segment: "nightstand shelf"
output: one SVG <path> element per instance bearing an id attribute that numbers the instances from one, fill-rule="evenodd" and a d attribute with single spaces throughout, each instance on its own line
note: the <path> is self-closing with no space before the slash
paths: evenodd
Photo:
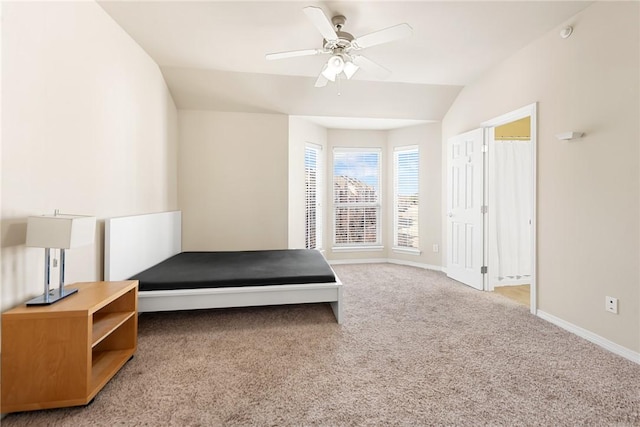
<path id="1" fill-rule="evenodd" d="M 135 353 L 137 345 L 137 281 L 118 282 L 98 282 L 74 284 L 80 292 L 53 305 L 32 307 L 19 306 L 2 314 L 2 392 L 1 413 L 81 405 L 88 404 L 104 386 Z"/>
<path id="2" fill-rule="evenodd" d="M 92 359 L 92 376 L 91 378 L 90 389 L 97 391 L 93 395 L 93 396 L 110 380 L 113 375 L 118 372 L 121 367 L 132 355 L 128 350 L 114 350 L 112 351 L 93 352 Z"/>
<path id="3" fill-rule="evenodd" d="M 126 321 L 131 318 L 134 314 L 130 312 L 115 312 L 117 313 L 95 314 L 93 320 L 93 330 L 92 336 L 93 338 L 92 347 L 94 347 L 98 344 L 105 338 L 119 327 Z"/>

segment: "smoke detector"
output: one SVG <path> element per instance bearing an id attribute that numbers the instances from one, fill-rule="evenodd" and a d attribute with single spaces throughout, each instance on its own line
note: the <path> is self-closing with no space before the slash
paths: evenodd
<path id="1" fill-rule="evenodd" d="M 571 36 L 571 35 L 573 32 L 573 27 L 571 26 L 567 26 L 561 30 L 560 33 L 560 37 L 564 39 L 566 39 Z"/>

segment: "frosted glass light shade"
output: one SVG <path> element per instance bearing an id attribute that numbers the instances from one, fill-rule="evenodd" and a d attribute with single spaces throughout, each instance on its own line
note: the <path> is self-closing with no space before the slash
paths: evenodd
<path id="1" fill-rule="evenodd" d="M 42 216 L 28 217 L 26 246 L 31 247 L 68 249 L 88 245 L 94 242 L 96 222 L 96 218 L 89 216 L 65 215 L 46 215 Z"/>
<path id="2" fill-rule="evenodd" d="M 327 65 L 335 74 L 338 74 L 343 71 L 345 64 L 344 60 L 343 59 L 340 55 L 334 55 L 328 60 Z"/>
<path id="3" fill-rule="evenodd" d="M 358 66 L 352 62 L 345 62 L 344 67 L 344 72 L 347 78 L 348 79 L 352 79 L 351 78 L 359 68 L 359 66 Z"/>

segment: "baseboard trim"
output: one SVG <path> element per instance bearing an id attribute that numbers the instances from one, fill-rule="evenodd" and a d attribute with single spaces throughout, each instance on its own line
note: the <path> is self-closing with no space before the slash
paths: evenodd
<path id="1" fill-rule="evenodd" d="M 351 264 L 361 264 L 382 263 L 386 263 L 389 261 L 385 258 L 381 258 L 377 259 L 347 259 L 331 260 L 327 260 L 328 263 L 332 265 Z"/>
<path id="2" fill-rule="evenodd" d="M 438 266 L 420 263 L 412 261 L 399 260 L 395 259 L 379 258 L 374 259 L 351 259 L 329 260 L 328 261 L 329 264 L 334 265 L 359 264 L 382 263 L 389 263 L 394 264 L 411 266 L 424 269 L 438 271 L 442 271 L 442 267 Z"/>
<path id="3" fill-rule="evenodd" d="M 442 267 L 434 265 L 419 263 L 414 261 L 410 261 L 393 259 L 388 259 L 387 262 L 390 263 L 394 264 L 411 266 L 424 269 L 437 271 L 441 272 L 442 271 Z"/>
<path id="4" fill-rule="evenodd" d="M 631 350 L 604 338 L 592 332 L 564 320 L 543 311 L 537 310 L 537 316 L 545 320 L 595 344 L 611 352 L 638 364 L 640 364 L 640 353 Z"/>

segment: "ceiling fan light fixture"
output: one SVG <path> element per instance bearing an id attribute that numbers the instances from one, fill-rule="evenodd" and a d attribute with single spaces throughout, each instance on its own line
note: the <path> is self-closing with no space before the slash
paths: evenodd
<path id="1" fill-rule="evenodd" d="M 345 66 L 345 63 L 341 55 L 334 55 L 327 61 L 328 69 L 332 70 L 336 75 L 343 71 Z"/>
<path id="2" fill-rule="evenodd" d="M 327 66 L 325 66 L 325 67 L 321 73 L 322 76 L 331 81 L 335 81 L 337 74 L 331 67 Z"/>
<path id="3" fill-rule="evenodd" d="M 344 73 L 347 78 L 348 79 L 352 79 L 351 78 L 359 68 L 359 66 L 350 61 L 344 63 Z"/>

